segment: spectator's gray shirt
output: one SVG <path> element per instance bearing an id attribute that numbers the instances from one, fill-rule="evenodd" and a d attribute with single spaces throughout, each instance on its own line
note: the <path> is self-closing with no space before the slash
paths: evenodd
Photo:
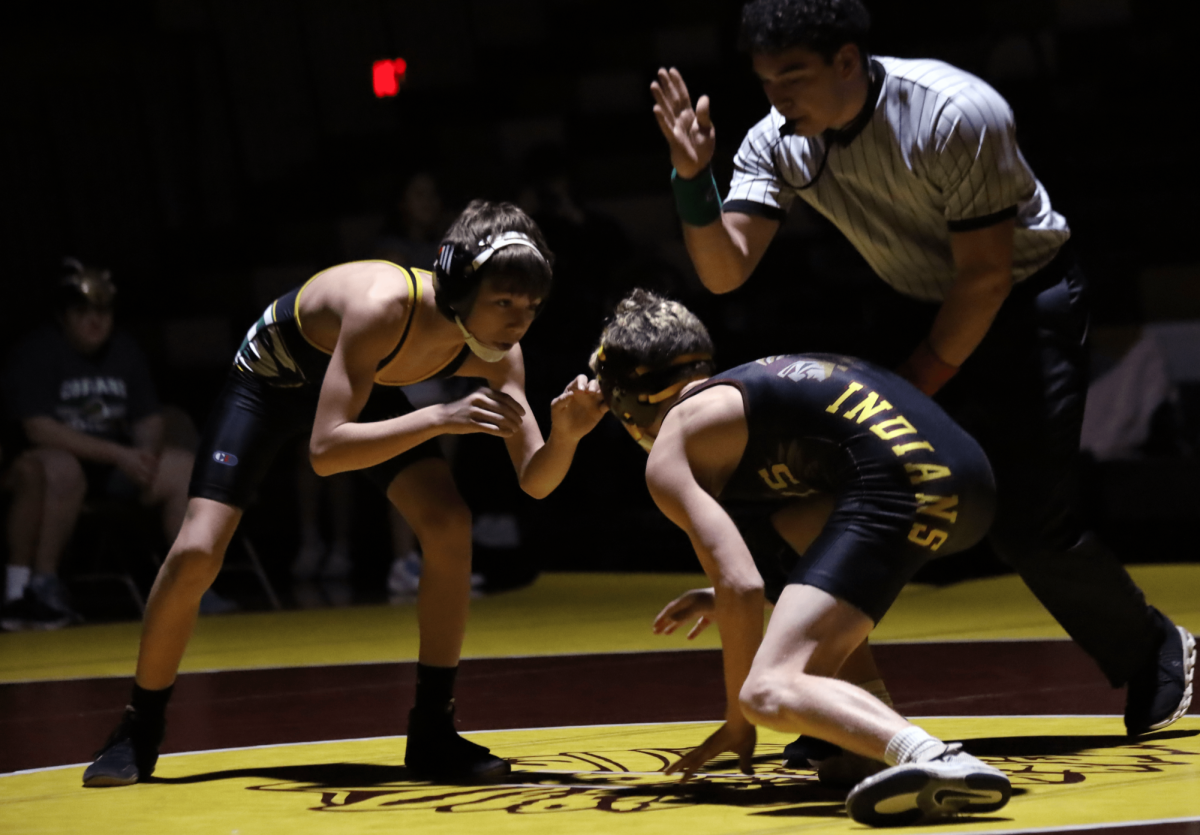
<path id="1" fill-rule="evenodd" d="M 1048 194 L 1025 161 L 1016 143 L 1013 115 L 1006 101 L 981 79 L 941 61 L 875 57 L 873 71 L 884 73 L 873 113 L 857 135 L 844 145 L 824 137 L 806 138 L 789 134 L 784 117 L 774 109 L 747 134 L 736 156 L 734 174 L 724 210 L 782 219 L 798 195 L 829 219 L 844 233 L 883 280 L 906 296 L 940 302 L 955 276 L 949 233 L 983 228 L 1014 216 L 1016 220 L 1013 261 L 1013 278 L 1019 282 L 1049 263 L 1070 234 L 1066 220 L 1051 208 Z"/>

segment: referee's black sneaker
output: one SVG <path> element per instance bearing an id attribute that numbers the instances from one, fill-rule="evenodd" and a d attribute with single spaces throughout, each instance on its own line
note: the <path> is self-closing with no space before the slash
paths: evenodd
<path id="1" fill-rule="evenodd" d="M 443 709 L 414 708 L 410 711 L 405 756 L 405 764 L 414 779 L 446 783 L 472 783 L 497 781 L 511 773 L 511 766 L 507 761 L 491 754 L 488 748 L 461 738 L 454 727 L 454 703 L 452 699 Z"/>
<path id="2" fill-rule="evenodd" d="M 140 719 L 134 708 L 127 706 L 120 723 L 97 754 L 95 761 L 84 771 L 83 782 L 84 787 L 102 787 L 131 785 L 149 777 L 154 771 L 165 728 L 162 723 L 153 723 Z"/>
<path id="3" fill-rule="evenodd" d="M 1184 628 L 1177 626 L 1155 608 L 1150 607 L 1151 614 L 1161 630 L 1162 638 L 1155 657 L 1129 680 L 1124 720 L 1128 735 L 1135 736 L 1165 728 L 1186 714 L 1191 704 L 1196 656 L 1195 637 Z"/>
<path id="4" fill-rule="evenodd" d="M 875 827 L 900 826 L 951 816 L 992 812 L 1005 806 L 1011 796 L 1011 784 L 1005 774 L 961 750 L 961 744 L 951 743 L 942 754 L 931 760 L 894 766 L 865 779 L 849 793 L 846 803 L 847 813 L 854 821 Z"/>

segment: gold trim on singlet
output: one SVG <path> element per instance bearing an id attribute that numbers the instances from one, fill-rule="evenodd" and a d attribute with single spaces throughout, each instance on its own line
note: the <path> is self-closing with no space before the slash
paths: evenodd
<path id="1" fill-rule="evenodd" d="M 367 259 L 363 263 L 382 263 L 399 269 L 408 283 L 410 303 L 408 314 L 402 328 L 400 341 L 385 359 L 385 364 L 377 369 L 373 379 L 376 384 L 392 386 L 406 386 L 429 380 L 437 375 L 457 358 L 462 349 L 456 349 L 447 360 L 439 365 L 430 373 L 415 379 L 403 381 L 391 381 L 383 378 L 389 368 L 394 365 L 409 342 L 417 311 L 423 297 L 423 283 L 417 274 L 430 272 L 426 270 L 407 269 L 385 259 Z M 294 308 L 294 316 L 298 330 L 303 338 L 316 349 L 331 356 L 334 350 L 318 344 L 305 333 L 300 316 L 300 301 L 305 288 L 331 268 L 316 273 L 302 285 L 296 296 Z"/>
<path id="2" fill-rule="evenodd" d="M 303 327 L 300 312 L 300 301 L 304 291 L 313 281 L 333 267 L 320 271 L 305 281 L 297 293 L 294 303 L 293 315 L 296 322 L 297 328 L 303 338 L 313 347 L 328 355 L 332 355 L 333 349 L 327 348 L 317 343 L 306 334 Z"/>
<path id="3" fill-rule="evenodd" d="M 389 367 L 395 364 L 403 352 L 404 347 L 411 341 L 406 339 L 392 355 L 387 364 L 376 372 L 375 381 L 381 385 L 398 386 L 404 386 L 411 385 L 431 379 L 456 360 L 463 348 L 456 348 L 448 358 L 429 373 L 412 380 L 398 381 L 382 379 Z M 423 282 L 419 280 L 418 273 L 428 274 L 429 271 L 415 269 L 411 271 L 413 279 L 417 289 L 416 298 L 420 301 L 423 290 Z"/>

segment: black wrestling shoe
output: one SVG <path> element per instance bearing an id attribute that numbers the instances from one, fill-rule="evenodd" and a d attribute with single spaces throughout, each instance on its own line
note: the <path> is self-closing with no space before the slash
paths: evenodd
<path id="1" fill-rule="evenodd" d="M 127 706 L 121 721 L 97 754 L 95 761 L 84 771 L 83 782 L 84 787 L 102 787 L 131 785 L 149 777 L 154 771 L 165 728 L 161 723 L 156 725 L 140 719 L 133 707 Z"/>
<path id="2" fill-rule="evenodd" d="M 784 767 L 795 769 L 814 769 L 818 767 L 818 763 L 842 753 L 842 749 L 838 746 L 820 739 L 806 735 L 802 735 L 784 748 Z"/>
<path id="3" fill-rule="evenodd" d="M 836 788 L 851 788 L 866 778 L 887 768 L 886 764 L 845 750 L 832 743 L 809 736 L 802 735 L 784 748 L 784 767 L 793 769 L 816 770 L 820 784 Z"/>
<path id="4" fill-rule="evenodd" d="M 405 764 L 415 779 L 447 783 L 470 783 L 495 781 L 507 776 L 512 770 L 508 762 L 491 754 L 487 748 L 460 737 L 454 727 L 454 704 L 452 699 L 443 710 L 414 709 L 410 710 L 405 758 Z"/>
<path id="5" fill-rule="evenodd" d="M 1010 798 L 1011 786 L 1006 774 L 962 751 L 959 743 L 953 743 L 939 756 L 931 760 L 894 766 L 862 781 L 847 795 L 846 810 L 854 821 L 875 827 L 898 826 L 957 815 L 991 812 L 1002 808 Z"/>
<path id="6" fill-rule="evenodd" d="M 1128 735 L 1135 736 L 1165 728 L 1186 714 L 1191 704 L 1196 656 L 1195 638 L 1185 629 L 1174 624 L 1158 610 L 1150 607 L 1152 616 L 1158 624 L 1163 636 L 1155 657 L 1129 680 L 1124 720 Z"/>

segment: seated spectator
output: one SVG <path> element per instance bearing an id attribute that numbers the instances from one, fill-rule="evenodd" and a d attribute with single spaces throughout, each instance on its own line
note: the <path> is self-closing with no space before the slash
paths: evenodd
<path id="1" fill-rule="evenodd" d="M 6 539 L 8 562 L 6 567 L 4 604 L 0 616 L 0 628 L 6 631 L 21 631 L 33 629 L 56 629 L 68 625 L 73 616 L 62 600 L 53 605 L 46 600 L 54 598 L 57 555 L 39 547 L 43 522 L 43 508 L 46 498 L 45 471 L 35 451 L 26 451 L 17 456 L 10 464 L 7 460 L 0 476 L 0 489 L 11 496 L 6 521 Z"/>
<path id="2" fill-rule="evenodd" d="M 56 291 L 55 322 L 36 330 L 17 345 L 4 376 L 6 401 L 12 417 L 18 422 L 31 449 L 15 459 L 9 479 L 17 503 L 35 504 L 40 494 L 40 524 L 24 526 L 26 539 L 10 554 L 9 599 L 23 581 L 22 562 L 32 570 L 20 597 L 30 596 L 47 605 L 64 610 L 66 595 L 56 574 L 58 563 L 85 502 L 130 501 L 161 509 L 162 531 L 169 542 L 181 526 L 186 505 L 186 490 L 193 460 L 191 452 L 164 444 L 164 421 L 144 355 L 131 336 L 114 328 L 113 300 L 117 291 L 108 272 L 85 267 L 73 259 L 67 259 Z"/>

